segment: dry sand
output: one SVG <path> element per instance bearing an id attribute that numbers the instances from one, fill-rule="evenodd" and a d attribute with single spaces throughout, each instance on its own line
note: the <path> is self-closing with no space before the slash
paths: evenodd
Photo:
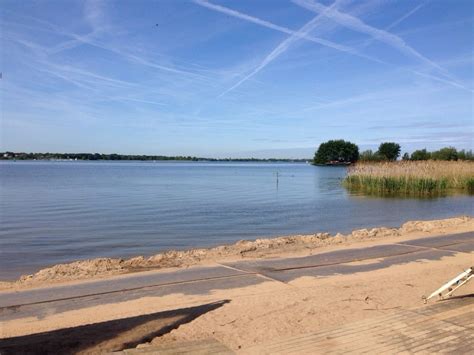
<path id="1" fill-rule="evenodd" d="M 4 325 L 0 338 L 29 334 L 106 321 L 181 309 L 226 300 L 230 301 L 221 307 L 208 312 L 168 333 L 152 340 L 150 344 L 158 344 L 186 340 L 194 340 L 214 338 L 234 350 L 243 352 L 250 347 L 282 338 L 308 333 L 383 314 L 388 314 L 399 310 L 424 306 L 421 297 L 429 293 L 473 263 L 473 254 L 459 253 L 458 254 L 433 261 L 419 261 L 363 273 L 334 276 L 324 278 L 304 277 L 296 279 L 287 284 L 271 280 L 257 285 L 227 290 L 214 290 L 207 294 L 201 295 L 169 294 L 163 297 L 148 297 L 112 304 L 103 305 L 44 316 L 40 319 L 33 317 L 15 319 Z M 470 283 L 458 291 L 457 295 L 474 294 L 474 283 Z M 90 348 L 82 350 L 86 353 L 94 353 L 99 349 L 104 349 L 106 344 L 97 344 Z M 151 345 L 146 343 L 140 347 Z"/>
<path id="2" fill-rule="evenodd" d="M 282 338 L 306 334 L 383 314 L 389 314 L 398 310 L 424 306 L 421 297 L 429 293 L 473 263 L 473 256 L 468 254 L 459 255 L 438 261 L 416 262 L 364 273 L 324 278 L 303 277 L 295 280 L 277 290 L 265 289 L 264 285 L 256 286 L 254 290 L 245 296 L 232 298 L 232 302 L 198 318 L 161 337 L 155 338 L 151 343 L 158 344 L 175 341 L 204 339 L 212 337 L 234 350 L 245 349 L 255 345 L 275 341 Z M 474 281 L 458 291 L 457 295 L 474 294 Z"/>
<path id="3" fill-rule="evenodd" d="M 319 233 L 308 235 L 298 235 L 257 239 L 253 241 L 243 240 L 233 244 L 204 249 L 194 249 L 182 251 L 169 251 L 148 257 L 139 256 L 128 259 L 108 258 L 99 258 L 57 265 L 43 269 L 32 275 L 26 275 L 14 282 L 0 282 L 0 289 L 18 289 L 32 287 L 39 287 L 56 283 L 67 283 L 73 281 L 103 278 L 117 275 L 154 269 L 178 268 L 196 265 L 207 265 L 215 262 L 248 259 L 307 255 L 341 246 L 364 245 L 373 241 L 382 242 L 401 240 L 415 236 L 428 236 L 474 230 L 474 218 L 469 215 L 446 219 L 426 221 L 410 221 L 405 223 L 399 228 L 390 228 L 384 227 L 356 230 L 347 235 L 337 234 Z"/>

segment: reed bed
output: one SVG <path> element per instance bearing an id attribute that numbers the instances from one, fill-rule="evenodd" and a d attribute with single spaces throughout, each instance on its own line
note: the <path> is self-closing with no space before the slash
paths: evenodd
<path id="1" fill-rule="evenodd" d="M 351 190 L 364 192 L 369 194 L 388 195 L 442 195 L 451 192 L 458 192 L 472 194 L 474 193 L 474 162 L 466 161 L 437 161 L 429 160 L 427 161 L 413 161 L 358 163 L 348 168 L 348 174 L 344 181 L 344 185 Z"/>

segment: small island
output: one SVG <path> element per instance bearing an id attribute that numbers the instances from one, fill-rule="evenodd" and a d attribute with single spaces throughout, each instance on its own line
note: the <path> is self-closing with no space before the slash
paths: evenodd
<path id="1" fill-rule="evenodd" d="M 340 139 L 338 140 L 331 140 L 321 144 L 315 154 L 313 160 L 313 165 L 326 165 L 330 166 L 345 165 L 349 165 L 356 162 L 359 158 L 359 149 L 357 145 L 348 141 Z"/>
<path id="2" fill-rule="evenodd" d="M 402 160 L 398 160 L 401 152 L 401 146 L 394 142 L 382 142 L 376 152 L 369 150 L 360 153 L 357 144 L 342 140 L 331 140 L 321 144 L 314 155 L 313 164 L 320 166 L 329 166 L 350 165 L 347 175 L 342 184 L 351 191 L 370 195 L 391 196 L 438 196 L 450 193 L 459 193 L 474 194 L 474 156 L 472 151 L 458 150 L 453 147 L 446 147 L 434 152 L 430 152 L 425 149 L 415 151 L 410 154 L 404 152 Z"/>

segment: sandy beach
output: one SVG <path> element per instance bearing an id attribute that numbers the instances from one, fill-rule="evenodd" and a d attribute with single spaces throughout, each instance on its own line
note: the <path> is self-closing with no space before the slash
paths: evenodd
<path id="1" fill-rule="evenodd" d="M 469 215 L 446 219 L 423 221 L 409 221 L 397 228 L 380 227 L 376 228 L 355 230 L 351 233 L 346 235 L 340 234 L 318 233 L 307 235 L 297 235 L 239 241 L 233 244 L 204 249 L 193 249 L 181 251 L 172 250 L 154 255 L 149 257 L 139 256 L 128 259 L 108 258 L 100 258 L 73 262 L 66 264 L 60 264 L 40 270 L 34 274 L 23 276 L 15 282 L 0 282 L 0 289 L 22 289 L 32 287 L 38 287 L 55 284 L 97 279 L 143 271 L 162 269 L 166 270 L 201 265 L 207 265 L 217 262 L 280 257 L 303 256 L 336 249 L 354 246 L 365 246 L 383 243 L 402 241 L 413 237 L 430 236 L 474 230 L 474 218 Z"/>
<path id="2" fill-rule="evenodd" d="M 243 351 L 278 338 L 312 332 L 379 315 L 422 306 L 422 296 L 430 293 L 442 284 L 474 263 L 473 254 L 460 252 L 432 260 L 419 260 L 375 269 L 371 271 L 320 277 L 303 276 L 284 282 L 268 278 L 257 284 L 242 287 L 215 289 L 200 294 L 170 293 L 163 296 L 150 296 L 58 312 L 54 310 L 38 318 L 34 316 L 13 319 L 3 323 L 1 337 L 5 338 L 42 332 L 162 312 L 170 312 L 170 319 L 176 319 L 175 310 L 218 302 L 224 303 L 220 306 L 176 327 L 162 335 L 147 340 L 141 347 L 183 341 L 213 338 L 235 351 Z M 349 235 L 325 236 L 318 235 L 285 237 L 252 241 L 243 241 L 231 246 L 195 251 L 167 253 L 167 265 L 179 266 L 192 270 L 194 265 L 215 265 L 227 261 L 272 259 L 276 257 L 289 256 L 298 257 L 354 248 L 362 249 L 435 236 L 474 231 L 474 221 L 472 217 L 463 216 L 444 220 L 407 222 L 397 229 L 382 228 L 355 231 Z M 35 289 L 54 284 L 74 285 L 89 282 L 93 278 L 122 278 L 133 270 L 124 267 L 108 269 L 91 267 L 103 265 L 106 259 L 101 259 L 53 267 L 6 286 L 3 294 L 26 289 Z M 141 258 L 120 261 L 108 260 L 109 265 L 148 265 L 154 260 L 164 258 L 163 254 L 149 259 Z M 379 257 L 344 264 L 348 266 L 379 264 L 383 261 Z M 469 283 L 457 294 L 465 295 L 474 293 L 474 283 Z M 107 349 L 108 342 L 86 349 L 86 353 Z M 72 270 L 83 270 L 75 276 Z M 165 271 L 180 269 L 176 267 Z"/>

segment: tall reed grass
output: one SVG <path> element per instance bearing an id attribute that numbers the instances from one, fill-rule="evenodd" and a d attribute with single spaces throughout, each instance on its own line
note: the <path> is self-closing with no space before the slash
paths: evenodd
<path id="1" fill-rule="evenodd" d="M 344 185 L 351 190 L 364 192 L 369 194 L 390 195 L 440 195 L 457 191 L 470 194 L 474 194 L 474 162 L 466 161 L 414 161 L 359 163 L 349 167 L 348 174 L 344 181 Z"/>

